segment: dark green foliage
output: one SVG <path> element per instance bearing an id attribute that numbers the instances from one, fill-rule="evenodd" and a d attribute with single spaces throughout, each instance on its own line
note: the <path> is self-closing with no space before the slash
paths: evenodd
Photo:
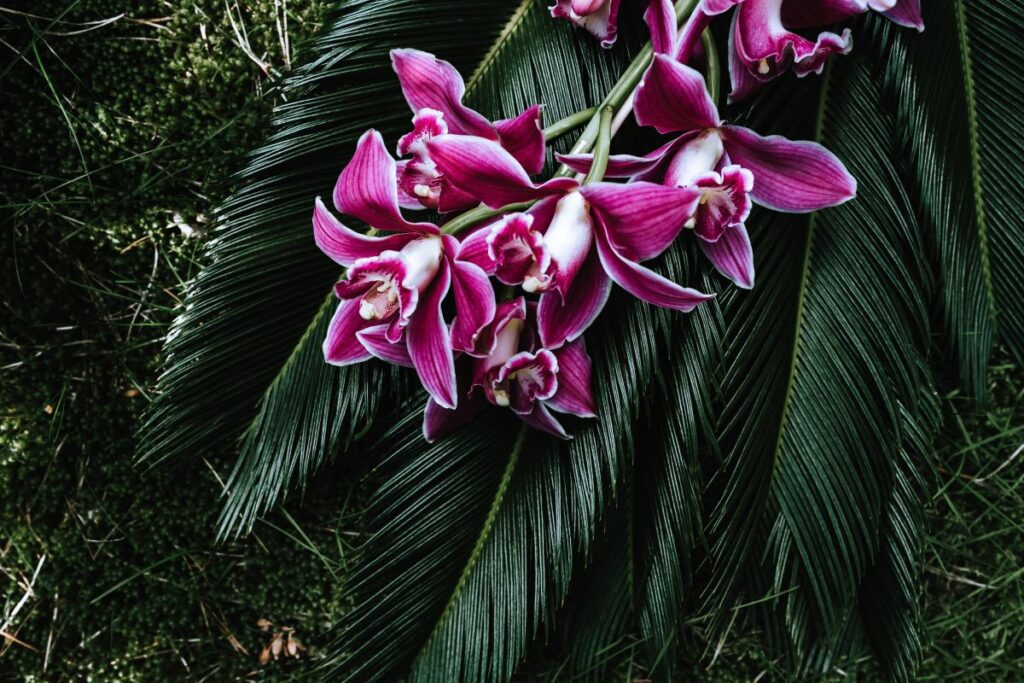
<path id="1" fill-rule="evenodd" d="M 137 409 L 123 391 L 136 387 L 148 396 L 154 346 L 175 302 L 189 276 L 190 246 L 163 229 L 174 209 L 188 222 L 210 207 L 204 196 L 254 138 L 260 114 L 205 89 L 239 80 L 240 55 L 210 75 L 214 59 L 186 40 L 158 43 L 174 66 L 191 65 L 205 78 L 158 81 L 140 68 L 145 49 L 126 40 L 104 53 L 89 44 L 76 66 L 117 62 L 133 85 L 120 91 L 74 75 L 41 51 L 51 81 L 15 60 L 23 101 L 47 109 L 66 135 L 45 134 L 5 110 L 4 121 L 47 156 L 37 164 L 4 135 L 5 162 L 30 171 L 4 180 L 17 216 L 5 291 L 18 291 L 2 341 L 13 340 L 14 381 L 3 383 L 3 493 L 3 565 L 28 573 L 45 550 L 49 569 L 19 637 L 39 646 L 56 624 L 50 673 L 148 679 L 241 677 L 266 639 L 252 627 L 259 615 L 299 627 L 327 678 L 346 680 L 560 680 L 741 680 L 862 674 L 866 678 L 1010 677 L 1024 661 L 1019 614 L 999 612 L 1007 603 L 1020 610 L 1018 469 L 1013 467 L 1020 419 L 1012 407 L 976 417 L 977 405 L 955 397 L 945 403 L 947 429 L 966 412 L 967 426 L 937 453 L 934 378 L 1009 407 L 1021 401 L 1019 378 L 1004 366 L 990 383 L 989 358 L 996 343 L 1022 357 L 1022 208 L 1012 169 L 1020 163 L 1020 77 L 1011 70 L 1022 12 L 1012 1 L 926 3 L 928 32 L 917 36 L 874 17 L 858 22 L 855 55 L 833 61 L 826 79 L 781 80 L 740 115 L 764 131 L 818 139 L 840 156 L 861 182 L 857 201 L 810 216 L 752 215 L 759 283 L 752 293 L 735 291 L 709 273 L 686 238 L 654 266 L 675 279 L 721 292 L 718 302 L 685 317 L 616 296 L 588 338 L 602 420 L 572 422 L 575 441 L 560 445 L 495 412 L 432 447 L 419 438 L 422 398 L 403 374 L 373 362 L 343 371 L 322 365 L 319 348 L 337 270 L 311 243 L 308 217 L 313 195 L 327 195 L 359 132 L 373 125 L 392 143 L 410 118 L 386 59 L 389 47 L 410 45 L 434 51 L 471 74 L 469 100 L 494 119 L 544 100 L 549 121 L 600 100 L 641 40 L 640 3 L 624 3 L 623 37 L 615 51 L 600 51 L 586 34 L 548 18 L 543 2 L 343 0 L 301 67 L 285 81 L 268 139 L 250 158 L 206 245 L 210 263 L 190 285 L 167 348 L 165 372 L 143 430 L 143 456 L 171 462 L 142 475 L 127 466 Z M 357 552 L 348 574 L 350 519 L 334 513 L 358 475 L 348 465 L 372 468 Z M 233 467 L 221 535 L 257 530 L 250 539 L 212 547 L 218 473 Z M 927 546 L 927 632 L 920 622 L 923 504 L 943 537 Z M 252 526 L 293 488 L 304 490 L 304 515 Z M 195 88 L 205 95 L 180 120 L 158 94 Z M 144 233 L 173 272 L 156 276 L 140 246 L 114 255 Z M 40 668 L 36 653 L 14 646 L 1 656 L 26 676 Z M 649 150 L 656 142 L 629 127 L 615 142 L 624 152 Z M 141 111 L 149 126 L 101 125 Z M 221 30 L 199 43 L 204 52 L 232 35 Z M 237 634 L 250 655 L 232 652 L 227 634 Z M 273 670 L 309 679 L 302 666 Z M 106 146 L 93 123 L 120 141 Z M 956 378 L 940 372 L 952 355 Z M 313 479 L 338 454 L 340 465 Z"/>

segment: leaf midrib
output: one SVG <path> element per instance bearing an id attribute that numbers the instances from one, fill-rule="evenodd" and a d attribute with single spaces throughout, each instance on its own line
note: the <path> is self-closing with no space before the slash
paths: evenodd
<path id="1" fill-rule="evenodd" d="M 429 649 L 443 627 L 449 615 L 453 609 L 478 561 L 489 538 L 498 514 L 501 509 L 527 433 L 528 427 L 524 424 L 521 428 L 509 455 L 508 461 L 475 545 L 445 606 L 433 629 L 414 659 L 411 669 L 415 669 L 417 663 Z"/>
<path id="2" fill-rule="evenodd" d="M 954 0 L 958 39 L 960 50 L 960 58 L 963 74 L 966 106 L 968 119 L 968 138 L 970 150 L 972 185 L 975 213 L 979 236 L 979 248 L 990 318 L 994 329 L 997 323 L 997 309 L 992 272 L 991 272 L 987 230 L 987 220 L 982 179 L 976 95 L 973 74 L 973 65 L 967 27 L 966 9 L 963 0 Z"/>

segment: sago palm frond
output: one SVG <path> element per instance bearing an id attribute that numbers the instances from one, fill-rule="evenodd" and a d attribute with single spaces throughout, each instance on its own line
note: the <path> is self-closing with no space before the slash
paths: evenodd
<path id="1" fill-rule="evenodd" d="M 912 678 L 919 651 L 917 576 L 920 570 L 921 514 L 937 418 L 933 390 L 948 355 L 966 392 L 983 398 L 991 347 L 1000 342 L 1024 360 L 1024 201 L 1013 168 L 1024 163 L 1024 85 L 1009 65 L 1024 61 L 1024 46 L 1014 36 L 1024 17 L 1015 0 L 925 2 L 926 33 L 908 34 L 873 16 L 859 22 L 855 54 L 834 60 L 823 78 L 779 80 L 751 105 L 733 111 L 763 132 L 817 140 L 836 153 L 859 180 L 858 198 L 841 206 L 801 217 L 756 210 L 749 220 L 759 281 L 751 293 L 732 288 L 703 265 L 685 238 L 654 264 L 663 274 L 721 294 L 689 315 L 668 313 L 616 294 L 587 336 L 600 419 L 572 422 L 573 440 L 563 445 L 492 413 L 431 446 L 420 437 L 422 395 L 409 389 L 403 375 L 375 362 L 341 369 L 323 364 L 320 349 L 337 268 L 317 251 L 308 227 L 313 196 L 326 195 L 360 132 L 374 126 L 392 143 L 410 118 L 386 57 L 390 47 L 426 48 L 470 73 L 467 100 L 490 118 L 500 118 L 542 101 L 549 122 L 598 103 L 643 41 L 642 3 L 624 3 L 619 46 L 602 51 L 584 34 L 550 19 L 544 1 L 346 1 L 310 50 L 313 58 L 284 85 L 290 103 L 278 109 L 267 143 L 254 154 L 210 244 L 211 263 L 196 280 L 167 346 L 167 366 L 143 433 L 144 457 L 181 459 L 202 448 L 226 448 L 242 437 L 221 532 L 239 533 L 324 462 L 342 451 L 373 466 L 365 539 L 346 587 L 351 603 L 319 672 L 340 680 L 499 681 L 513 676 L 534 643 L 564 658 L 559 676 L 605 681 L 622 658 L 642 666 L 656 681 L 671 680 L 687 645 L 686 622 L 692 615 L 710 628 L 704 635 L 722 639 L 739 611 L 758 620 L 767 644 L 787 669 L 809 676 L 850 665 L 868 651 L 893 680 Z M 615 139 L 620 151 L 649 151 L 652 137 L 629 127 Z M 380 438 L 366 447 L 358 440 L 373 423 Z"/>

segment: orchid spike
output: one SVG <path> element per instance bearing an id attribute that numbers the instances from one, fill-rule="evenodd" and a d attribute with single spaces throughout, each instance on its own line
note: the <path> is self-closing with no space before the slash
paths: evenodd
<path id="1" fill-rule="evenodd" d="M 528 303 L 521 297 L 499 304 L 494 320 L 484 333 L 489 342 L 486 355 L 471 360 L 470 385 L 466 399 L 454 410 L 445 409 L 432 399 L 428 403 L 424 419 L 424 436 L 430 442 L 469 421 L 488 404 L 509 408 L 531 427 L 564 439 L 571 438 L 550 410 L 588 418 L 597 417 L 591 389 L 591 363 L 581 339 L 552 350 L 538 345 L 538 336 L 534 329 L 536 320 L 536 305 Z"/>
<path id="2" fill-rule="evenodd" d="M 531 106 L 514 118 L 493 122 L 461 102 L 466 89 L 463 79 L 454 66 L 428 53 L 411 49 L 398 49 L 391 52 L 392 66 L 398 77 L 405 98 L 413 113 L 413 130 L 400 139 L 397 150 L 399 157 L 411 157 L 398 163 L 399 200 L 403 208 L 426 208 L 447 212 L 468 208 L 475 203 L 472 198 L 452 187 L 436 169 L 425 143 L 432 138 L 447 133 L 476 136 L 497 142 L 518 160 L 530 174 L 540 173 L 545 162 L 545 146 L 541 123 L 541 105 Z"/>
<path id="3" fill-rule="evenodd" d="M 453 350 L 474 351 L 480 331 L 492 322 L 495 310 L 494 293 L 487 275 L 476 265 L 455 259 L 458 242 L 431 223 L 411 223 L 403 218 L 399 209 L 395 164 L 377 131 L 369 131 L 360 138 L 354 156 L 339 177 L 334 194 L 336 209 L 390 234 L 374 238 L 353 231 L 333 216 L 318 197 L 313 212 L 314 237 L 321 251 L 347 269 L 346 277 L 335 285 L 335 292 L 341 302 L 331 320 L 323 347 L 326 362 L 342 366 L 364 361 L 373 355 L 389 362 L 414 366 L 426 390 L 441 405 L 454 408 L 457 402 Z M 457 317 L 449 330 L 440 306 L 454 283 Z"/>
<path id="4" fill-rule="evenodd" d="M 789 140 L 779 136 L 763 137 L 749 129 L 724 123 L 708 94 L 702 74 L 660 53 L 654 60 L 635 96 L 635 113 L 639 124 L 655 127 L 660 133 L 682 133 L 676 138 L 645 156 L 615 155 L 609 161 L 605 176 L 629 178 L 637 182 L 657 182 L 668 186 L 693 188 L 699 197 L 694 212 L 683 219 L 686 227 L 694 230 L 703 251 L 721 273 L 743 288 L 754 285 L 754 268 L 750 243 L 744 223 L 750 209 L 750 200 L 778 211 L 803 213 L 843 203 L 856 195 L 856 181 L 833 154 L 815 143 Z M 588 154 L 558 157 L 575 171 L 587 172 L 592 159 Z"/>
<path id="5" fill-rule="evenodd" d="M 649 183 L 618 184 L 596 183 L 580 187 L 574 179 L 557 178 L 540 185 L 533 184 L 511 156 L 493 142 L 468 136 L 444 135 L 427 143 L 434 161 L 453 185 L 489 206 L 499 207 L 512 202 L 538 201 L 524 214 L 513 214 L 475 231 L 463 240 L 457 259 L 473 263 L 508 284 L 521 284 L 526 293 L 539 293 L 538 324 L 542 345 L 551 350 L 579 337 L 602 310 L 613 282 L 640 299 L 659 306 L 687 312 L 712 296 L 674 283 L 640 264 L 661 254 L 670 245 L 697 208 L 702 193 L 699 189 L 671 187 Z"/>
<path id="6" fill-rule="evenodd" d="M 551 17 L 564 18 L 576 25 L 585 29 L 601 42 L 602 47 L 609 48 L 613 46 L 617 38 L 617 26 L 619 7 L 622 0 L 557 0 L 550 8 Z"/>
<path id="7" fill-rule="evenodd" d="M 798 28 L 817 26 L 840 22 L 870 10 L 880 12 L 897 24 L 920 31 L 924 31 L 924 24 L 921 12 L 920 0 L 821 0 L 811 3 L 788 0 L 783 4 L 782 18 L 786 25 Z"/>
<path id="8" fill-rule="evenodd" d="M 813 41 L 787 29 L 783 19 L 783 0 L 744 0 L 735 11 L 730 36 L 729 60 L 732 89 L 729 98 L 734 102 L 746 98 L 763 84 L 791 69 L 798 77 L 821 73 L 827 59 L 831 54 L 848 54 L 852 48 L 851 31 L 845 28 L 841 34 L 823 32 Z"/>

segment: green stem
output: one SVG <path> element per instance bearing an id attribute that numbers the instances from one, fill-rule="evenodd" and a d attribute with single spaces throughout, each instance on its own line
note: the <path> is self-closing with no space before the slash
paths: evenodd
<path id="1" fill-rule="evenodd" d="M 706 62 L 706 68 L 705 79 L 711 99 L 718 107 L 721 87 L 720 62 L 716 44 L 710 29 L 706 29 L 703 33 L 701 39 L 705 54 Z"/>
<path id="2" fill-rule="evenodd" d="M 609 162 L 611 137 L 612 137 L 611 127 L 613 112 L 612 107 L 606 106 L 601 110 L 599 120 L 599 129 L 594 151 L 593 161 L 590 169 L 583 182 L 588 184 L 602 181 Z"/>
<path id="3" fill-rule="evenodd" d="M 550 141 L 559 137 L 587 122 L 598 112 L 598 107 L 595 106 L 575 113 L 556 122 L 545 128 L 543 131 L 545 141 Z"/>
<path id="4" fill-rule="evenodd" d="M 493 210 L 483 204 L 468 210 L 454 218 L 443 226 L 441 230 L 442 234 L 449 234 L 453 235 L 486 219 L 529 208 L 534 203 L 533 201 L 507 205 Z"/>

